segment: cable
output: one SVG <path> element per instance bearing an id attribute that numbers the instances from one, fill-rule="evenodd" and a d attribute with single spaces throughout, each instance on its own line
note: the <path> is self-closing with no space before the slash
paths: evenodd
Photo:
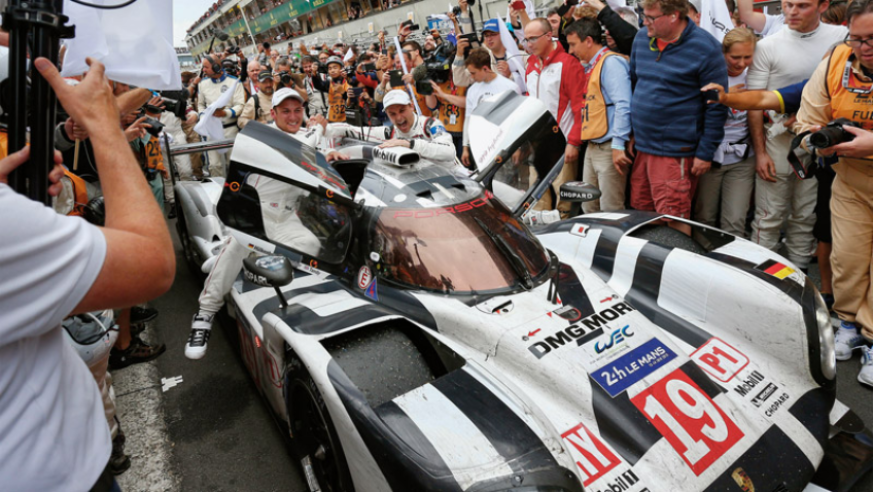
<path id="1" fill-rule="evenodd" d="M 87 2 L 80 0 L 70 0 L 74 3 L 93 8 L 104 10 L 109 10 L 123 8 L 128 6 L 136 2 L 138 0 L 129 0 L 123 3 L 119 4 L 106 6 L 107 5 L 100 5 Z"/>

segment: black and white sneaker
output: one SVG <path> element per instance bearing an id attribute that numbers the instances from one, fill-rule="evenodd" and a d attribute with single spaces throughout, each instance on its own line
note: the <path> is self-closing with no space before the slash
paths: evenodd
<path id="1" fill-rule="evenodd" d="M 198 313 L 193 318 L 191 331 L 185 349 L 185 356 L 190 359 L 197 360 L 204 357 L 207 347 L 208 340 L 210 336 L 214 315 L 210 314 Z"/>

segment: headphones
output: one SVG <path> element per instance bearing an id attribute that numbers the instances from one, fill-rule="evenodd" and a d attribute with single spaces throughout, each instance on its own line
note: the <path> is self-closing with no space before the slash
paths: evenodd
<path id="1" fill-rule="evenodd" d="M 209 55 L 206 55 L 204 58 L 210 63 L 212 72 L 216 74 L 221 73 L 222 69 L 221 65 L 217 64 L 213 58 Z"/>

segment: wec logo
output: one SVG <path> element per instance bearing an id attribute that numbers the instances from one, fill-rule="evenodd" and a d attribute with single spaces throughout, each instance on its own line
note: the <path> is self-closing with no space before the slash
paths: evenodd
<path id="1" fill-rule="evenodd" d="M 634 336 L 634 332 L 630 328 L 628 324 L 623 327 L 615 330 L 610 334 L 608 342 L 602 345 L 600 341 L 596 341 L 594 349 L 597 354 L 599 354 L 611 348 L 615 345 L 622 343 L 628 338 Z"/>

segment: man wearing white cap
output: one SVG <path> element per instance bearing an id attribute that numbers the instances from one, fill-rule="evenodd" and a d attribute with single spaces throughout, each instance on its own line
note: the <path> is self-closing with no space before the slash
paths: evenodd
<path id="1" fill-rule="evenodd" d="M 319 239 L 303 225 L 296 213 L 296 206 L 302 191 L 278 180 L 258 175 L 250 175 L 245 182 L 254 187 L 260 200 L 265 230 L 268 236 L 288 246 L 311 255 L 317 254 L 321 246 Z M 185 355 L 190 359 L 201 359 L 205 354 L 214 316 L 224 304 L 224 298 L 229 292 L 242 267 L 242 261 L 252 252 L 237 241 L 233 236 L 228 236 L 219 252 L 199 298 L 200 310 L 193 318 L 191 330 L 185 349 Z M 273 93 L 271 115 L 274 121 L 271 125 L 309 146 L 316 148 L 323 132 L 321 124 L 301 131 L 305 113 L 303 97 L 295 90 L 290 88 L 282 88 Z M 333 150 L 326 156 L 329 161 L 347 158 Z"/>
<path id="2" fill-rule="evenodd" d="M 325 119 L 317 116 L 312 121 L 324 127 L 326 138 L 337 138 L 346 137 L 378 143 L 380 148 L 403 147 L 416 151 L 420 156 L 446 168 L 453 169 L 458 165 L 455 160 L 456 152 L 452 137 L 440 121 L 432 117 L 422 117 L 416 113 L 409 95 L 405 90 L 396 89 L 388 92 L 383 100 L 384 110 L 392 123 L 393 127 L 367 127 L 363 129 L 342 123 L 333 123 L 328 125 Z"/>

